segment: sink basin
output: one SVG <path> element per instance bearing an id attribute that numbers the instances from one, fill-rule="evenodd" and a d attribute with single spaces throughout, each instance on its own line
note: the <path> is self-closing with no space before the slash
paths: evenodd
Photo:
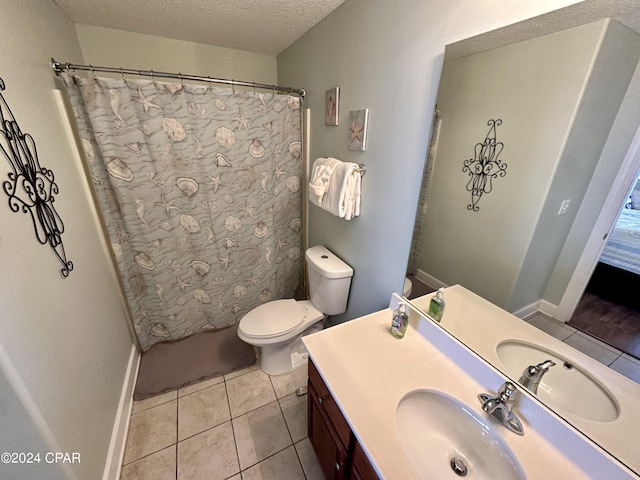
<path id="1" fill-rule="evenodd" d="M 466 470 L 465 478 L 474 479 L 524 479 L 525 476 L 517 460 L 502 438 L 493 429 L 488 416 L 477 414 L 469 407 L 446 394 L 434 390 L 422 389 L 413 391 L 404 396 L 398 405 L 396 412 L 396 429 L 398 436 L 411 463 L 419 478 L 430 479 L 452 479 L 462 476 L 461 470 Z"/>
<path id="2" fill-rule="evenodd" d="M 552 360 L 557 364 L 550 368 L 543 376 L 537 391 L 537 397 L 551 407 L 582 418 L 600 422 L 610 422 L 616 420 L 620 414 L 618 404 L 610 392 L 596 379 L 579 366 L 546 348 L 519 340 L 506 340 L 497 345 L 497 356 L 506 368 L 506 372 L 514 379 L 519 379 L 525 369 L 531 365 L 536 365 L 547 360 Z"/>

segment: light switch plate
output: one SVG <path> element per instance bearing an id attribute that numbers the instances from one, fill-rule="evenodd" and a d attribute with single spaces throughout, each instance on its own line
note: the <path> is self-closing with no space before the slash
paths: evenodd
<path id="1" fill-rule="evenodd" d="M 571 200 L 569 199 L 562 201 L 560 208 L 558 212 L 558 215 L 561 215 L 566 214 L 571 203 Z"/>

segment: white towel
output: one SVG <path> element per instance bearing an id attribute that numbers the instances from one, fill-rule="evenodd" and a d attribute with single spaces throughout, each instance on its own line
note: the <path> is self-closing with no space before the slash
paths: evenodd
<path id="1" fill-rule="evenodd" d="M 315 205 L 322 206 L 323 200 L 329 186 L 330 179 L 336 165 L 342 163 L 337 159 L 329 157 L 330 158 L 317 158 L 313 165 L 309 183 L 309 198 Z"/>
<path id="2" fill-rule="evenodd" d="M 360 214 L 360 201 L 361 177 L 358 164 L 349 162 L 341 162 L 335 166 L 330 179 L 328 188 L 322 202 L 321 207 L 335 215 L 346 220 L 349 220 Z"/>

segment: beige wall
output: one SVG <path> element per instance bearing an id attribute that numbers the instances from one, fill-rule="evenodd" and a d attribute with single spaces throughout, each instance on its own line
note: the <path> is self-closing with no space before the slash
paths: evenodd
<path id="1" fill-rule="evenodd" d="M 0 315 L 0 374 L 6 380 L 0 383 L 1 400 L 11 406 L 10 410 L 0 409 L 0 416 L 17 414 L 24 420 L 24 432 L 30 432 L 34 446 L 81 454 L 81 463 L 67 469 L 68 478 L 102 478 L 128 362 L 133 348 L 119 289 L 94 218 L 84 176 L 71 147 L 54 94 L 58 82 L 50 67 L 50 56 L 77 63 L 83 60 L 73 23 L 49 0 L 0 0 L 0 30 L 3 34 L 3 46 L 0 50 L 0 74 L 6 85 L 4 96 L 23 131 L 33 135 L 41 165 L 53 170 L 60 191 L 55 197 L 55 206 L 66 226 L 62 237 L 68 258 L 75 266 L 67 280 L 60 277 L 60 264 L 49 248 L 38 244 L 29 216 L 9 210 L 4 192 L 0 208 L 0 304 L 2 308 Z M 0 473 L 2 478 L 56 478 L 56 468 L 52 467 L 44 474 L 24 465 L 13 476 Z M 18 451 L 25 446 L 18 433 L 2 443 L 3 451 Z M 9 166 L 2 156 L 0 168 L 4 182 Z M 0 418 L 3 425 L 9 425 L 7 418 Z"/>
<path id="2" fill-rule="evenodd" d="M 247 81 L 268 84 L 277 84 L 277 69 L 275 56 L 230 49 L 105 28 L 77 24 L 76 28 L 85 62 L 94 65 L 181 73 Z M 57 60 L 67 62 L 63 58 Z"/>
<path id="3" fill-rule="evenodd" d="M 283 84 L 304 86 L 308 93 L 304 104 L 311 109 L 311 158 L 330 156 L 366 164 L 367 170 L 363 183 L 361 216 L 348 222 L 331 215 L 313 205 L 309 205 L 310 245 L 325 244 L 355 269 L 347 312 L 333 321 L 347 320 L 386 307 L 392 291 L 401 292 L 406 268 L 431 121 L 441 70 L 445 45 L 574 3 L 569 1 L 515 2 L 507 0 L 481 0 L 441 1 L 405 0 L 399 2 L 371 2 L 364 0 L 348 0 L 278 57 L 278 79 Z M 366 152 L 354 152 L 347 149 L 348 120 L 349 110 L 370 108 L 369 145 Z M 341 86 L 340 125 L 335 127 L 324 126 L 324 92 L 335 86 Z"/>

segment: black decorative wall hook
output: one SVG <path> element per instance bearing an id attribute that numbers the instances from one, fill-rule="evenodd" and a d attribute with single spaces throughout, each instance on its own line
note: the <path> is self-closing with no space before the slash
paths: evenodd
<path id="1" fill-rule="evenodd" d="M 487 123 L 490 127 L 484 142 L 476 144 L 475 149 L 475 157 L 464 161 L 464 165 L 462 171 L 467 173 L 471 177 L 466 187 L 467 191 L 471 192 L 472 200 L 467 206 L 468 210 L 476 211 L 480 210 L 477 204 L 483 194 L 491 192 L 493 179 L 500 177 L 504 177 L 506 174 L 507 165 L 498 158 L 504 147 L 503 142 L 496 142 L 496 127 L 502 125 L 502 119 L 495 120 L 491 119 Z"/>
<path id="2" fill-rule="evenodd" d="M 61 235 L 64 231 L 64 225 L 53 204 L 55 199 L 54 195 L 58 193 L 58 188 L 52 171 L 40 166 L 35 143 L 31 135 L 22 132 L 5 99 L 1 92 L 5 90 L 4 81 L 0 77 L 0 148 L 12 169 L 8 176 L 9 180 L 3 182 L 2 186 L 4 191 L 9 197 L 8 201 L 10 209 L 14 212 L 30 213 L 31 218 L 37 239 L 42 244 L 49 244 L 62 264 L 61 275 L 66 278 L 73 269 L 73 263 L 67 260 Z"/>

